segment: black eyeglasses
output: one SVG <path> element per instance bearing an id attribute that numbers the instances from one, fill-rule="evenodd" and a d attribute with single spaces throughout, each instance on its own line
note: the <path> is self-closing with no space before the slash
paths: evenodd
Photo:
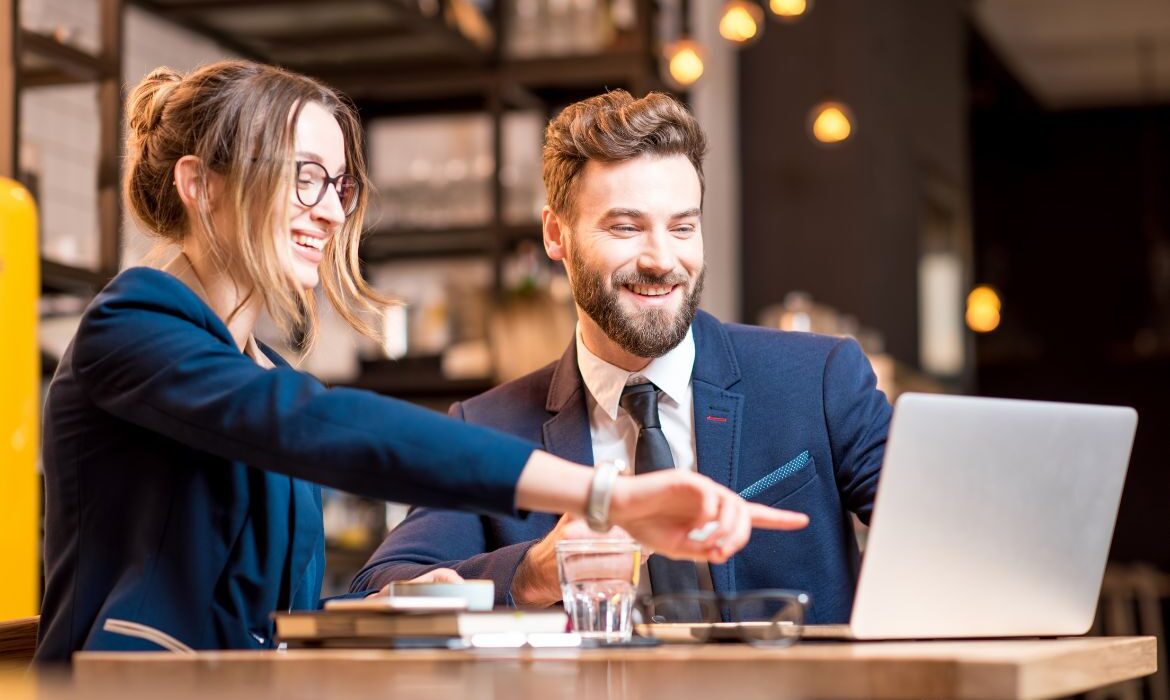
<path id="1" fill-rule="evenodd" d="M 810 599 L 806 592 L 779 589 L 764 589 L 720 596 L 707 590 L 647 596 L 638 601 L 635 628 L 639 635 L 657 638 L 665 642 L 702 643 L 714 641 L 742 641 L 755 646 L 782 647 L 798 642 L 803 633 L 805 611 Z"/>
<path id="2" fill-rule="evenodd" d="M 343 173 L 335 177 L 331 177 L 325 167 L 319 163 L 311 161 L 296 161 L 296 197 L 303 206 L 310 208 L 320 203 L 326 195 L 328 187 L 332 185 L 337 193 L 345 215 L 349 217 L 356 209 L 359 198 L 360 187 L 357 177 L 348 173 Z"/>

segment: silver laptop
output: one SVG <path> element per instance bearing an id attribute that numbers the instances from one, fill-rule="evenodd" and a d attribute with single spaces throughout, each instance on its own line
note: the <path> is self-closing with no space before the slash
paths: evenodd
<path id="1" fill-rule="evenodd" d="M 907 639 L 1084 635 L 1093 621 L 1138 418 L 1132 408 L 905 393 L 896 403 L 872 520 L 849 625 L 808 626 L 806 636 L 863 639 Z"/>

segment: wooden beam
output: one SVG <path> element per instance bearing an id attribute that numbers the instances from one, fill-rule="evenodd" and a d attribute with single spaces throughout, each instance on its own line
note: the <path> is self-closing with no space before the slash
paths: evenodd
<path id="1" fill-rule="evenodd" d="M 17 113 L 18 108 L 16 36 L 18 18 L 16 12 L 16 0 L 0 0 L 0 177 L 17 178 Z"/>
<path id="2" fill-rule="evenodd" d="M 121 221 L 120 172 L 122 129 L 121 57 L 122 53 L 124 17 L 122 0 L 101 0 L 101 53 L 100 58 L 105 71 L 98 85 L 99 116 L 98 205 L 100 239 L 99 246 L 99 263 L 102 270 L 112 272 L 119 269 L 121 252 Z"/>
<path id="3" fill-rule="evenodd" d="M 226 10 L 249 10 L 261 7 L 286 6 L 294 7 L 299 6 L 320 6 L 324 0 L 182 0 L 178 1 L 150 0 L 151 10 L 163 16 Z M 332 5 L 342 5 L 363 3 L 368 0 L 326 0 Z"/>
<path id="4" fill-rule="evenodd" d="M 234 37 L 222 31 L 212 28 L 193 16 L 193 12 L 168 11 L 167 7 L 174 7 L 174 5 L 161 3 L 154 0 L 127 0 L 127 2 L 135 5 L 155 15 L 171 22 L 185 30 L 197 33 L 219 44 L 225 48 L 243 58 L 261 62 L 272 62 L 267 58 L 259 54 L 248 46 L 240 42 Z M 284 2 L 299 2 L 302 0 L 280 0 Z M 206 3 L 199 2 L 195 4 L 203 7 Z M 256 0 L 258 4 L 270 0 Z M 340 3 L 348 0 L 336 0 Z"/>

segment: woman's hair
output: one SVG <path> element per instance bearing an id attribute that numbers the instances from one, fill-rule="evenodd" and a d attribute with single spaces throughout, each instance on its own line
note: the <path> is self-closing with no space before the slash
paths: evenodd
<path id="1" fill-rule="evenodd" d="M 543 177 L 550 209 L 571 222 L 575 220 L 575 190 L 580 174 L 589 160 L 609 163 L 631 159 L 645 155 L 664 156 L 683 155 L 691 162 L 699 178 L 701 190 L 705 190 L 703 161 L 707 148 L 706 137 L 698 122 L 683 104 L 665 93 L 652 92 L 637 100 L 628 92 L 618 89 L 571 104 L 547 125 L 543 150 Z"/>
<path id="2" fill-rule="evenodd" d="M 361 333 L 376 339 L 378 333 L 363 314 L 380 310 L 389 302 L 365 283 L 359 268 L 358 246 L 367 202 L 368 183 L 361 140 L 361 127 L 353 106 L 337 92 L 312 79 L 276 67 L 245 61 L 223 61 L 204 66 L 185 76 L 164 66 L 154 70 L 133 89 L 127 101 L 128 134 L 125 153 L 124 192 L 128 207 L 137 219 L 167 243 L 181 244 L 192 235 L 207 235 L 203 243 L 220 269 L 228 270 L 242 294 L 242 301 L 229 317 L 258 295 L 270 316 L 284 332 L 307 331 L 306 345 L 311 342 L 316 325 L 314 295 L 296 285 L 282 265 L 277 246 L 286 244 L 278 233 L 286 229 L 295 171 L 295 127 L 303 106 L 316 102 L 334 115 L 344 135 L 346 169 L 359 183 L 359 202 L 338 233 L 328 239 L 320 272 L 323 289 L 340 316 Z M 235 219 L 236 236 L 219 235 L 215 230 L 206 178 L 199 177 L 195 212 L 199 225 L 194 226 L 174 184 L 175 163 L 186 155 L 198 156 L 203 168 L 217 174 L 221 182 L 215 207 L 225 207 Z"/>

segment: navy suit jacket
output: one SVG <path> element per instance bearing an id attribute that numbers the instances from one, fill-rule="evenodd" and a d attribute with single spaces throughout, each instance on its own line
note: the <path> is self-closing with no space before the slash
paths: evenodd
<path id="1" fill-rule="evenodd" d="M 727 563 L 710 567 L 716 592 L 782 587 L 807 591 L 813 596 L 808 620 L 821 623 L 847 622 L 851 609 L 859 555 L 848 511 L 869 522 L 891 413 L 887 398 L 877 390 L 870 364 L 854 340 L 726 324 L 701 311 L 693 323 L 696 359 L 692 370 L 698 471 L 754 501 L 810 514 L 810 527 L 799 532 L 754 531 L 748 545 Z M 497 604 L 509 604 L 513 576 L 529 547 L 554 528 L 556 516 L 534 514 L 526 519 L 485 517 L 431 508 L 417 508 L 392 532 L 352 583 L 352 590 L 375 588 L 394 580 L 411 578 L 437 567 L 453 568 L 466 578 L 490 578 L 496 581 Z M 541 443 L 548 452 L 579 462 L 593 463 L 585 388 L 578 369 L 574 342 L 559 362 L 452 407 L 451 415 Z"/>
<path id="2" fill-rule="evenodd" d="M 135 267 L 120 274 L 90 305 L 50 387 L 44 421 L 46 586 L 37 659 L 66 660 L 74 650 L 159 649 L 147 639 L 106 630 L 107 620 L 144 624 L 196 649 L 268 647 L 272 642 L 271 611 L 317 607 L 325 563 L 320 492 L 310 481 L 382 499 L 514 515 L 515 482 L 535 446 L 514 437 L 454 421 L 430 411 L 364 391 L 328 388 L 264 350 L 277 367 L 265 370 L 240 352 L 224 323 L 188 286 L 163 271 Z"/>

